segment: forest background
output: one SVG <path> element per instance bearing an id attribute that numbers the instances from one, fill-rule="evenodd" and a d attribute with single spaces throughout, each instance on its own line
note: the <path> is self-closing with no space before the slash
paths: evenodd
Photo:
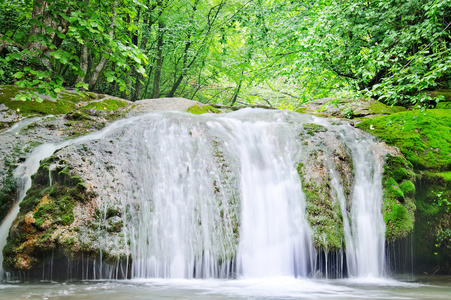
<path id="1" fill-rule="evenodd" d="M 264 104 L 275 107 L 294 108 L 312 100 L 324 97 L 372 97 L 387 104 L 409 106 L 424 106 L 432 103 L 428 91 L 450 88 L 451 0 L 351 0 L 345 1 L 307 0 L 86 0 L 82 1 L 60 0 L 10 0 L 0 2 L 0 85 L 14 84 L 26 91 L 15 98 L 41 101 L 39 95 L 45 94 L 54 96 L 68 87 L 100 92 L 132 100 L 163 97 L 184 97 L 205 103 L 234 104 Z"/>

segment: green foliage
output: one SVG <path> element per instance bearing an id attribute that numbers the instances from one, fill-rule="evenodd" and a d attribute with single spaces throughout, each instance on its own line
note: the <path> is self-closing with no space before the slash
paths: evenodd
<path id="1" fill-rule="evenodd" d="M 102 57 L 111 62 L 113 67 L 109 74 L 104 74 L 109 82 L 114 82 L 120 91 L 126 91 L 130 88 L 125 82 L 131 75 L 129 71 L 131 66 L 136 66 L 137 74 L 144 71 L 141 65 L 147 63 L 147 59 L 139 49 L 130 42 L 128 32 L 134 29 L 126 20 L 125 16 L 135 16 L 137 12 L 135 9 L 143 5 L 138 1 L 128 1 L 122 4 L 124 8 L 117 7 L 118 1 L 111 0 L 100 3 L 80 1 L 47 1 L 37 0 L 31 5 L 25 5 L 21 2 L 13 0 L 12 10 L 25 16 L 23 20 L 27 26 L 21 26 L 19 32 L 12 22 L 7 23 L 6 32 L 1 38 L 3 43 L 11 45 L 20 44 L 23 48 L 18 51 L 9 51 L 4 57 L 3 63 L 10 63 L 14 66 L 16 62 L 26 60 L 28 64 L 10 76 L 17 86 L 26 91 L 17 97 L 22 100 L 30 100 L 41 101 L 39 94 L 51 95 L 54 99 L 58 93 L 64 90 L 63 86 L 74 85 L 78 87 L 88 88 L 88 84 L 82 81 L 75 82 L 77 75 L 86 78 L 94 73 L 86 74 L 79 56 L 82 45 L 88 46 L 91 53 L 91 62 L 95 65 L 100 64 Z M 103 11 L 115 12 L 112 15 Z M 22 18 L 16 13 L 16 19 Z M 28 40 L 22 37 L 29 36 Z"/>
<path id="2" fill-rule="evenodd" d="M 435 109 L 424 112 L 418 111 L 410 111 L 376 118 L 364 121 L 356 126 L 380 138 L 389 144 L 397 146 L 413 166 L 418 169 L 450 170 L 451 166 L 451 134 L 451 115 L 448 110 Z"/>
<path id="3" fill-rule="evenodd" d="M 6 50 L 0 52 L 0 84 L 15 83 L 25 91 L 17 97 L 24 100 L 40 101 L 39 93 L 55 97 L 66 86 L 94 89 L 133 100 L 161 96 L 180 96 L 205 102 L 253 104 L 263 103 L 292 108 L 321 97 L 360 94 L 370 95 L 389 104 L 416 105 L 427 107 L 436 103 L 428 91 L 450 86 L 449 20 L 450 3 L 446 0 L 393 0 L 363 1 L 353 0 L 344 3 L 337 1 L 249 1 L 221 0 L 212 2 L 195 0 L 157 1 L 142 0 L 70 1 L 22 1 L 14 0 L 0 5 L 0 39 Z M 352 119 L 353 113 L 348 110 L 347 117 Z M 102 76 L 95 75 L 97 66 Z"/>
<path id="4" fill-rule="evenodd" d="M 318 68 L 334 73 L 348 83 L 348 87 L 364 91 L 389 104 L 418 104 L 428 101 L 427 96 L 419 94 L 420 91 L 433 89 L 443 81 L 448 86 L 450 61 L 444 58 L 449 56 L 449 44 L 448 33 L 445 29 L 448 23 L 443 21 L 450 6 L 449 0 L 410 1 L 385 0 L 365 2 L 354 0 L 344 4 L 336 1 L 328 2 L 316 1 L 312 3 L 312 13 L 304 24 L 308 29 L 301 33 L 300 43 L 305 50 L 314 49 L 314 55 L 307 51 L 302 51 L 299 56 L 304 65 L 308 62 Z"/>

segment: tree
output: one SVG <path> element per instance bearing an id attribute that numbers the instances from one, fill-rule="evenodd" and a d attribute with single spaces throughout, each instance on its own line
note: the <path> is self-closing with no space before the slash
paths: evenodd
<path id="1" fill-rule="evenodd" d="M 123 1 L 124 8 L 118 8 L 118 0 L 108 0 L 100 2 L 88 1 L 34 0 L 30 6 L 22 7 L 31 10 L 31 17 L 28 21 L 29 29 L 27 41 L 22 45 L 24 50 L 6 55 L 5 60 L 9 61 L 26 59 L 30 64 L 21 71 L 16 73 L 14 77 L 19 80 L 15 83 L 23 88 L 28 88 L 29 94 L 18 95 L 22 99 L 29 99 L 40 94 L 48 94 L 54 97 L 66 86 L 73 85 L 93 90 L 101 72 L 108 82 L 116 82 L 121 90 L 127 90 L 124 77 L 130 67 L 126 62 L 129 58 L 136 65 L 139 72 L 144 72 L 142 65 L 146 63 L 146 57 L 131 43 L 129 37 L 123 33 L 131 30 L 122 19 L 124 15 L 135 13 L 135 8 L 143 5 L 138 1 Z M 9 30 L 3 37 L 3 41 L 11 44 L 20 41 L 16 38 L 13 30 Z M 110 71 L 102 73 L 107 62 L 114 64 L 114 72 Z M 16 7 L 21 2 L 14 2 Z M 91 78 L 87 82 L 88 74 Z"/>
<path id="2" fill-rule="evenodd" d="M 354 88 L 387 103 L 404 105 L 410 103 L 414 104 L 425 99 L 420 92 L 435 88 L 450 79 L 450 36 L 449 25 L 451 21 L 450 1 L 430 0 L 426 1 L 414 0 L 383 0 L 361 1 L 354 0 L 344 3 L 340 1 L 325 2 L 317 1 L 313 7 L 315 12 L 307 21 L 307 29 L 300 40 L 300 47 L 304 50 L 299 53 L 298 59 L 303 65 L 310 64 L 336 74 Z"/>

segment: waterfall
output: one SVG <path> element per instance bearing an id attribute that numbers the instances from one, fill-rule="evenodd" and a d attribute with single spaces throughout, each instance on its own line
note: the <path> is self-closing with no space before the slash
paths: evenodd
<path id="1" fill-rule="evenodd" d="M 212 277 L 229 277 L 232 272 L 247 277 L 276 276 L 307 276 L 312 267 L 313 250 L 307 223 L 304 216 L 305 204 L 301 183 L 290 150 L 295 149 L 294 138 L 285 122 L 268 120 L 252 122 L 241 119 L 243 112 L 221 117 L 193 117 L 186 120 L 177 115 L 167 115 L 165 119 L 153 119 L 150 128 L 119 142 L 121 146 L 131 145 L 140 154 L 132 164 L 134 177 L 141 184 L 134 189 L 132 184 L 126 189 L 135 190 L 133 198 L 138 200 L 137 205 L 129 206 L 129 212 L 140 225 L 130 227 L 133 274 L 137 277 L 167 277 L 171 278 Z M 127 137 L 142 125 L 137 123 L 121 135 Z M 223 178 L 225 172 L 230 174 L 227 179 Z M 128 199 L 122 205 L 127 206 Z"/>
<path id="2" fill-rule="evenodd" d="M 295 137 L 287 124 L 280 120 L 250 122 L 231 119 L 226 124 L 232 129 L 222 135 L 227 137 L 230 149 L 239 156 L 240 163 L 241 209 L 241 222 L 239 247 L 237 255 L 239 273 L 244 277 L 293 276 L 307 276 L 312 267 L 313 249 L 308 224 L 305 217 L 305 199 L 300 179 L 295 166 L 294 155 L 296 151 Z M 216 130 L 220 130 L 221 123 L 215 122 Z"/>
<path id="3" fill-rule="evenodd" d="M 380 277 L 384 275 L 385 255 L 385 225 L 381 211 L 382 203 L 382 179 L 381 181 L 383 160 L 376 150 L 376 144 L 373 137 L 362 132 L 350 130 L 345 127 L 338 127 L 338 132 L 352 153 L 355 179 L 351 210 L 349 214 L 346 205 L 346 200 L 342 188 L 335 171 L 331 169 L 332 179 L 332 184 L 336 192 L 337 198 L 343 214 L 343 220 L 348 270 L 350 276 L 355 277 Z"/>
<path id="4" fill-rule="evenodd" d="M 371 137 L 349 126 L 332 124 L 326 120 L 289 112 L 244 109 L 230 114 L 196 116 L 182 113 L 152 113 L 118 121 L 101 131 L 56 145 L 40 145 L 16 172 L 28 182 L 23 191 L 30 187 L 30 175 L 37 171 L 40 160 L 49 156 L 56 150 L 73 145 L 82 145 L 92 147 L 108 147 L 116 153 L 108 162 L 99 149 L 92 165 L 109 163 L 118 167 L 111 182 L 106 173 L 98 179 L 104 189 L 98 190 L 104 216 L 111 207 L 123 212 L 116 218 L 121 218 L 124 224 L 121 235 L 126 242 L 119 247 L 104 234 L 96 243 L 127 255 L 131 262 L 131 277 L 138 278 L 254 278 L 283 276 L 296 277 L 307 277 L 315 271 L 316 251 L 313 246 L 314 237 L 308 221 L 303 184 L 296 168 L 306 158 L 303 153 L 309 147 L 299 137 L 300 124 L 309 123 L 321 124 L 340 138 L 352 156 L 355 178 L 352 206 L 349 210 L 335 165 L 330 164 L 331 184 L 342 212 L 348 269 L 351 276 L 382 276 L 384 261 L 384 225 L 381 211 L 382 201 L 381 172 L 382 163 L 379 156 L 373 150 L 375 143 Z M 0 247 L 4 246 L 7 233 L 19 208 L 17 208 L 1 226 Z M 112 181 L 121 183 L 115 189 L 107 188 Z M 25 165 L 33 165 L 25 172 Z"/>

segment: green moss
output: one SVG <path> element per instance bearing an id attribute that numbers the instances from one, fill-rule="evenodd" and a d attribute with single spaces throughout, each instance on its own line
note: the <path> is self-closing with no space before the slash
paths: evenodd
<path id="1" fill-rule="evenodd" d="M 451 102 L 439 102 L 438 104 L 437 102 L 436 109 L 451 109 Z"/>
<path id="2" fill-rule="evenodd" d="M 415 186 L 412 181 L 408 180 L 404 180 L 399 186 L 399 187 L 403 193 L 405 195 L 413 197 L 416 191 Z"/>
<path id="3" fill-rule="evenodd" d="M 447 182 L 451 183 L 451 171 L 447 171 L 449 172 L 441 172 L 435 173 L 442 178 Z"/>
<path id="4" fill-rule="evenodd" d="M 405 199 L 404 193 L 403 192 L 398 185 L 394 179 L 390 177 L 385 184 L 385 187 L 388 193 L 389 193 L 397 200 L 403 202 Z"/>
<path id="5" fill-rule="evenodd" d="M 303 114 L 303 113 L 307 113 L 307 109 L 305 107 L 302 107 L 295 109 L 295 112 Z"/>
<path id="6" fill-rule="evenodd" d="M 221 112 L 217 109 L 212 107 L 213 106 L 207 105 L 200 106 L 198 105 L 193 105 L 186 110 L 186 112 L 194 114 L 214 113 L 218 113 Z"/>
<path id="7" fill-rule="evenodd" d="M 306 198 L 306 206 L 307 218 L 313 231 L 313 238 L 314 246 L 318 249 L 326 249 L 329 251 L 339 251 L 342 247 L 342 241 L 344 238 L 342 219 L 342 214 L 338 205 L 334 205 L 332 197 L 330 197 L 330 187 L 326 185 L 318 184 L 319 181 L 311 180 L 306 180 L 303 175 L 303 164 L 298 164 L 297 171 L 303 183 L 303 186 Z"/>
<path id="8" fill-rule="evenodd" d="M 416 200 L 417 208 L 416 219 L 414 234 L 414 248 L 416 253 L 415 264 L 417 269 L 421 271 L 435 271 L 439 269 L 447 273 L 449 269 L 449 263 L 451 260 L 451 239 L 448 234 L 451 227 L 451 190 L 448 182 L 443 182 L 443 179 L 431 173 L 432 174 L 422 174 L 421 185 L 417 187 Z"/>
<path id="9" fill-rule="evenodd" d="M 394 240 L 405 236 L 413 230 L 413 223 L 411 219 L 408 211 L 406 207 L 405 207 L 395 199 L 389 199 L 384 206 L 384 219 L 386 226 L 386 238 L 389 240 Z"/>
<path id="10" fill-rule="evenodd" d="M 409 111 L 376 118 L 359 123 L 357 127 L 363 129 L 387 142 L 388 144 L 397 146 L 408 160 L 411 162 L 416 169 L 426 169 L 447 170 L 451 169 L 451 115 L 448 110 L 439 109 L 423 111 Z"/>
<path id="11" fill-rule="evenodd" d="M 312 136 L 319 132 L 326 132 L 327 130 L 328 129 L 323 126 L 318 124 L 312 123 L 306 123 L 302 125 L 306 133 Z"/>
<path id="12" fill-rule="evenodd" d="M 384 191 L 383 200 L 384 204 L 383 209 L 383 214 L 386 227 L 386 240 L 393 241 L 405 237 L 412 231 L 415 218 L 414 213 L 416 209 L 414 202 L 415 186 L 412 181 L 415 177 L 412 167 L 406 159 L 401 156 L 396 156 L 388 155 L 385 159 L 386 163 L 384 167 L 383 182 L 382 182 Z"/>
<path id="13" fill-rule="evenodd" d="M 103 110 L 107 110 L 111 111 L 119 109 L 119 108 L 127 106 L 128 104 L 126 101 L 113 99 L 104 99 L 106 100 L 92 102 L 84 106 L 80 107 L 82 109 L 90 109 Z"/>
<path id="14" fill-rule="evenodd" d="M 54 224 L 59 225 L 70 225 L 74 220 L 74 216 L 73 211 L 75 200 L 71 197 L 54 194 L 53 200 L 51 198 L 51 203 L 40 206 L 34 214 L 35 222 L 36 226 L 41 227 L 44 222 L 48 219 Z M 64 191 L 65 194 L 65 189 L 60 191 Z"/>
<path id="15" fill-rule="evenodd" d="M 371 114 L 391 114 L 401 112 L 407 110 L 403 107 L 399 106 L 388 106 L 378 101 L 372 101 L 368 108 Z"/>

